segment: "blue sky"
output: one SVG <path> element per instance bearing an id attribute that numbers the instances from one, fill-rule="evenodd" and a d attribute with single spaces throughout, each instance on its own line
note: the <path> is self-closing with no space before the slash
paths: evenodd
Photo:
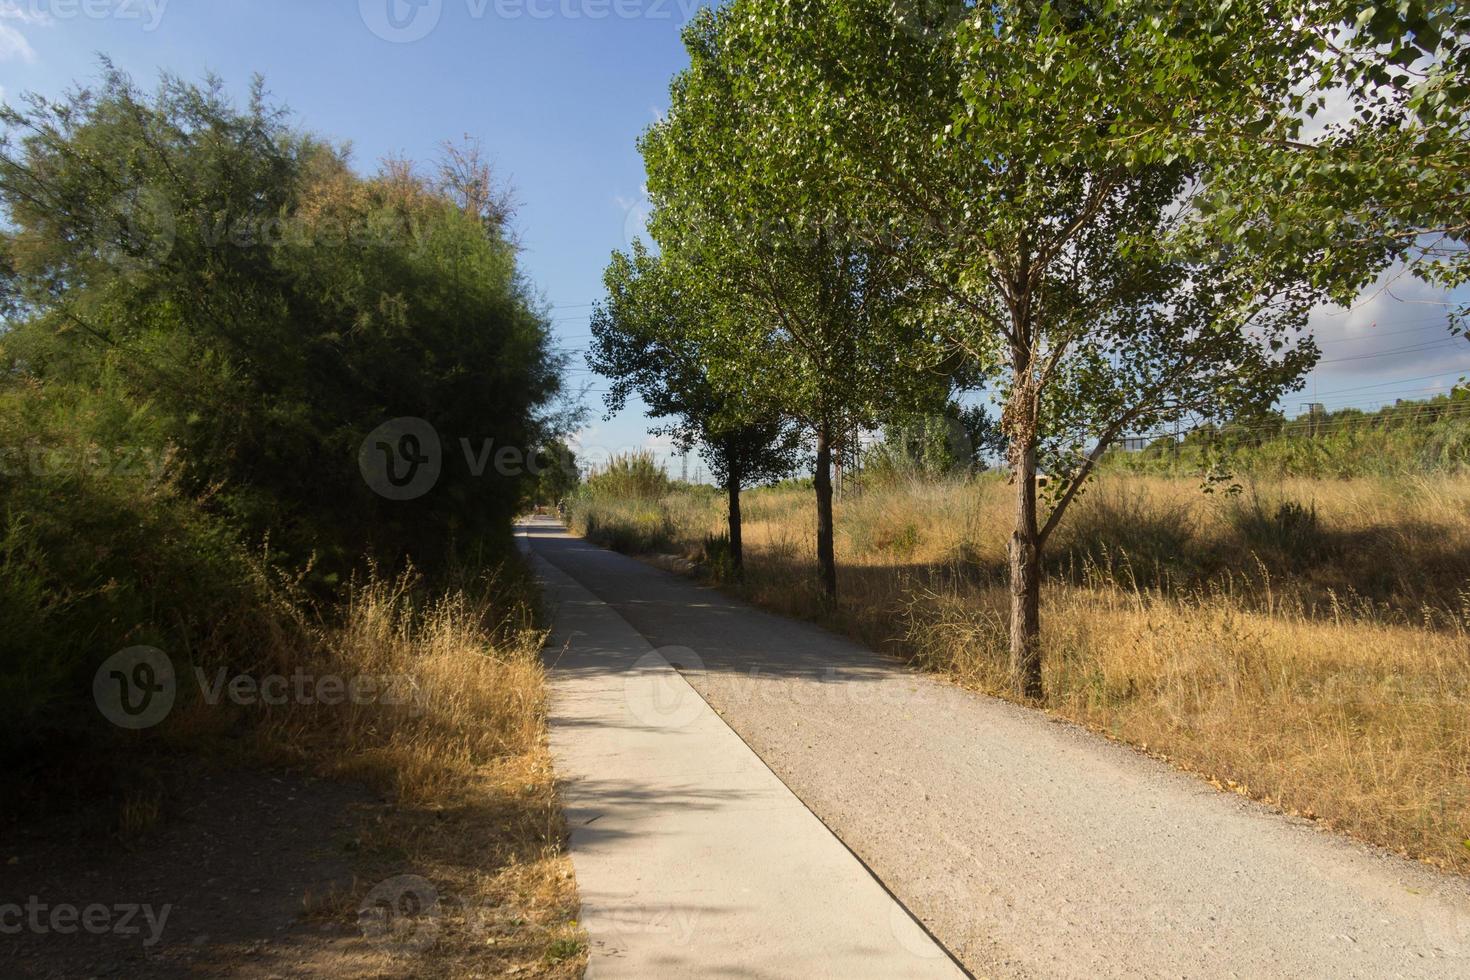
<path id="1" fill-rule="evenodd" d="M 165 69 L 195 80 L 211 69 L 241 92 L 258 71 L 304 127 L 354 146 L 358 168 L 369 170 L 387 153 L 431 161 L 442 140 L 476 136 L 517 192 L 524 267 L 549 301 L 561 344 L 572 350 L 586 346 L 590 305 L 600 295 L 600 276 L 609 254 L 641 229 L 644 175 L 634 141 L 667 105 L 667 81 L 686 62 L 678 31 L 699 3 L 693 0 L 0 0 L 0 98 L 31 90 L 50 95 L 96 74 L 96 55 L 104 52 L 145 86 Z M 1301 394 L 1288 397 L 1283 406 L 1292 415 L 1307 401 L 1370 407 L 1402 397 L 1426 397 L 1470 373 L 1470 343 L 1450 339 L 1443 326 L 1449 297 L 1410 279 L 1387 276 L 1350 310 L 1322 308 L 1313 318 L 1325 357 Z M 578 355 L 572 379 L 591 382 L 592 421 L 578 439 L 589 455 L 647 446 L 663 452 L 636 408 L 604 422 L 599 396 Z"/>

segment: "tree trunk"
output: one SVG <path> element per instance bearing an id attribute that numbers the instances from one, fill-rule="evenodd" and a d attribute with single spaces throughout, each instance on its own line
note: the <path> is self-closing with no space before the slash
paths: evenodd
<path id="1" fill-rule="evenodd" d="M 814 479 L 817 503 L 817 554 L 821 584 L 828 598 L 835 600 L 837 591 L 834 539 L 833 494 L 831 473 L 832 455 L 829 432 L 824 426 L 817 435 L 816 469 Z"/>
<path id="2" fill-rule="evenodd" d="M 732 566 L 737 577 L 743 574 L 743 555 L 741 501 L 741 475 L 737 466 L 731 461 L 728 466 L 727 480 L 729 541 Z"/>
<path id="3" fill-rule="evenodd" d="M 1040 555 L 1041 545 L 1038 528 L 1036 501 L 1037 458 L 1034 438 L 1014 452 L 1015 464 L 1013 475 L 1016 486 L 1016 504 L 1014 530 L 1009 546 L 1011 602 L 1010 647 L 1012 680 L 1017 694 L 1026 699 L 1040 699 L 1043 695 L 1039 613 L 1040 587 Z"/>

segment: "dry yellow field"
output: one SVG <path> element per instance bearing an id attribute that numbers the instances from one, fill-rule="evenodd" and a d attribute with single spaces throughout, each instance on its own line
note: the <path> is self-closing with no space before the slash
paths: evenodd
<path id="1" fill-rule="evenodd" d="M 1087 489 L 1049 545 L 1043 615 L 1047 709 L 1162 756 L 1223 786 L 1323 821 L 1333 828 L 1461 873 L 1470 873 L 1470 478 L 1274 482 L 1245 486 L 1239 495 L 1207 494 L 1188 480 L 1109 474 Z M 815 618 L 986 693 L 1006 696 L 1006 595 L 1002 579 L 1011 489 L 993 476 L 967 481 L 897 481 L 849 495 L 837 504 L 840 601 L 826 609 L 814 577 L 814 511 L 809 491 L 778 489 L 750 492 L 745 503 L 746 597 L 778 611 Z M 683 492 L 655 502 L 582 500 L 572 518 L 605 539 L 609 528 L 636 526 L 644 546 L 699 555 L 706 535 L 722 530 L 722 500 Z"/>

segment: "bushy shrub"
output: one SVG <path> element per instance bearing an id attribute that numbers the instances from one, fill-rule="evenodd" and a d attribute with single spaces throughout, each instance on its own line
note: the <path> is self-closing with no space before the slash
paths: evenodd
<path id="1" fill-rule="evenodd" d="M 231 650 L 248 650 L 277 617 L 263 591 L 265 554 L 250 554 L 224 522 L 178 491 L 176 458 L 160 440 L 147 415 L 127 419 L 104 394 L 32 383 L 0 392 L 0 586 L 0 746 L 12 751 L 45 746 L 101 737 L 111 733 L 91 702 L 92 675 L 105 658 L 127 646 L 146 645 L 187 654 L 203 665 Z"/>
<path id="2" fill-rule="evenodd" d="M 1190 474 L 1220 470 L 1265 477 L 1294 476 L 1341 479 L 1364 476 L 1399 476 L 1429 471 L 1454 473 L 1470 469 L 1470 389 L 1461 387 L 1450 394 L 1419 402 L 1403 402 L 1369 413 L 1352 408 L 1290 420 L 1275 414 L 1253 421 L 1194 430 L 1180 440 L 1165 437 L 1139 452 L 1111 452 L 1104 467 L 1143 473 Z"/>
<path id="3" fill-rule="evenodd" d="M 306 604 L 328 617 L 354 571 L 377 559 L 387 571 L 412 564 L 431 573 L 454 566 L 455 551 L 491 562 L 507 549 L 522 478 L 492 465 L 474 469 L 461 450 L 544 445 L 544 408 L 559 388 L 557 362 L 499 214 L 458 193 L 450 174 L 426 178 L 397 163 L 368 178 L 353 172 L 343 151 L 291 128 L 258 89 L 246 109 L 234 106 L 215 82 L 200 88 L 170 78 L 150 97 L 109 68 L 98 86 L 55 104 L 39 99 L 0 109 L 0 313 L 0 750 L 21 759 L 114 736 L 91 703 L 93 674 L 104 659 L 126 646 L 158 646 L 181 666 L 226 664 L 245 673 L 299 649 L 289 638 Z M 437 482 L 413 499 L 393 500 L 371 488 L 358 459 L 368 433 L 397 418 L 424 419 L 438 433 L 443 467 Z M 278 590 L 287 573 L 303 589 Z"/>
<path id="4" fill-rule="evenodd" d="M 729 533 L 707 534 L 702 542 L 700 559 L 707 573 L 718 582 L 734 581 L 738 576 L 733 557 Z"/>
<path id="5" fill-rule="evenodd" d="M 1315 503 L 1304 505 L 1295 501 L 1283 501 L 1273 511 L 1256 499 L 1233 510 L 1233 524 L 1244 542 L 1257 553 L 1293 568 L 1306 568 L 1331 558 L 1335 552 L 1331 539 L 1320 521 Z"/>
<path id="6" fill-rule="evenodd" d="M 444 183 L 394 163 L 368 179 L 354 174 L 343 151 L 292 129 L 259 91 L 245 110 L 232 105 L 217 84 L 200 87 L 169 79 L 150 97 L 112 70 L 97 88 L 55 104 L 40 101 L 4 110 L 0 199 L 10 231 L 0 242 L 15 314 L 6 323 L 3 358 L 9 384 L 19 379 L 106 393 L 110 416 L 146 420 L 152 445 L 176 446 L 179 489 L 255 543 L 269 533 L 275 548 L 314 570 L 324 586 L 339 580 L 368 551 L 394 562 L 407 551 L 422 568 L 441 562 L 450 543 L 471 545 L 487 535 L 507 536 L 523 476 L 490 465 L 475 471 L 460 448 L 517 447 L 524 452 L 542 443 L 539 413 L 560 385 L 544 319 L 536 312 L 506 233 L 494 215 L 468 211 Z M 357 456 L 367 436 L 392 419 L 423 419 L 436 431 L 443 465 L 437 483 L 412 500 L 387 500 L 364 481 Z"/>
<path id="7" fill-rule="evenodd" d="M 1195 550 L 1189 546 L 1197 528 L 1188 507 L 1181 502 L 1151 499 L 1144 493 L 1117 488 L 1086 491 L 1059 530 L 1060 539 L 1051 559 L 1056 565 L 1077 569 L 1089 564 L 1116 572 L 1125 568 L 1152 584 L 1159 578 L 1187 579 L 1197 571 L 1193 564 Z"/>
<path id="8" fill-rule="evenodd" d="M 605 467 L 588 477 L 583 488 L 584 493 L 594 499 L 642 501 L 655 500 L 669 493 L 673 486 L 666 473 L 656 462 L 651 452 L 621 454 L 612 458 Z"/>

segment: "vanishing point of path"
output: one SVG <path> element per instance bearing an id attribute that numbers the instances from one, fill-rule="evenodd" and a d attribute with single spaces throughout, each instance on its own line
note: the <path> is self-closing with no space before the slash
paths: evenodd
<path id="1" fill-rule="evenodd" d="M 1470 884 L 1273 812 L 1075 726 L 917 674 L 817 627 L 761 612 L 726 595 L 569 536 L 559 525 L 535 521 L 519 529 L 553 604 L 551 742 L 566 794 L 570 841 L 593 952 L 588 976 L 957 976 L 946 950 L 973 975 L 989 977 L 1470 977 Z"/>

